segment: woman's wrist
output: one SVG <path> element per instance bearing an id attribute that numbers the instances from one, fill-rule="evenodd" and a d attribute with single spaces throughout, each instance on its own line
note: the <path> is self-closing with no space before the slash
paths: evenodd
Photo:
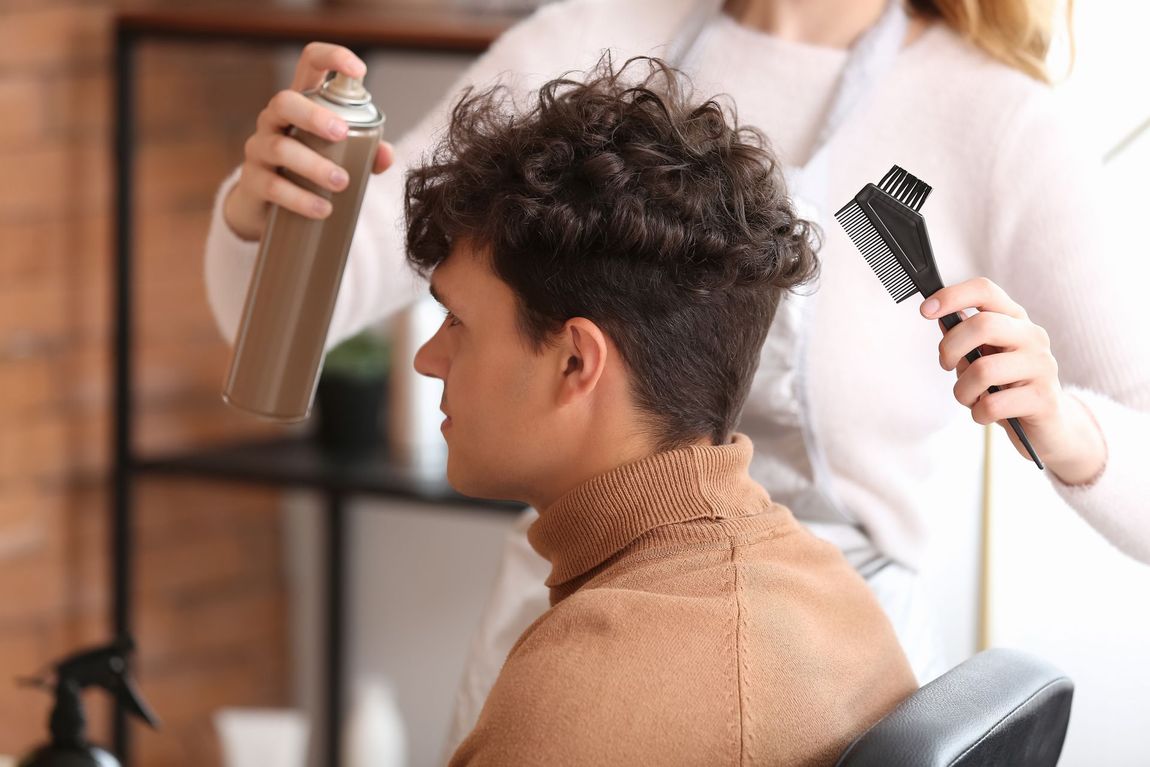
<path id="1" fill-rule="evenodd" d="M 1108 457 L 1108 448 L 1102 431 L 1090 409 L 1080 399 L 1063 391 L 1063 407 L 1066 423 L 1065 435 L 1061 441 L 1065 446 L 1061 449 L 1043 457 L 1047 470 L 1053 473 L 1058 481 L 1067 486 L 1087 486 L 1093 484 L 1101 475 L 1105 469 Z"/>
<path id="2" fill-rule="evenodd" d="M 223 207 L 223 217 L 226 224 L 233 234 L 247 242 L 258 241 L 262 233 L 262 205 L 260 211 L 253 211 L 239 190 L 239 185 L 235 183 L 225 196 Z"/>

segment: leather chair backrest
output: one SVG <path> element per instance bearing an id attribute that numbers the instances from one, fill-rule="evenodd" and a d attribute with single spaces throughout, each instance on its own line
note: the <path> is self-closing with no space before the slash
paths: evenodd
<path id="1" fill-rule="evenodd" d="M 1054 767 L 1060 755 L 1070 715 L 1074 683 L 1051 664 L 1017 650 L 992 649 L 976 655 L 915 692 L 861 736 L 844 752 L 837 767 L 990 767 Z"/>

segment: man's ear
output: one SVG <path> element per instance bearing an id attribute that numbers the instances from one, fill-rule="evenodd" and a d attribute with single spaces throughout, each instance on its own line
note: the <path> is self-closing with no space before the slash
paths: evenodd
<path id="1" fill-rule="evenodd" d="M 577 317 L 567 321 L 561 331 L 558 347 L 558 361 L 561 374 L 559 396 L 560 404 L 568 404 L 588 395 L 596 388 L 607 364 L 608 344 L 606 337 L 596 324 L 585 318 Z"/>

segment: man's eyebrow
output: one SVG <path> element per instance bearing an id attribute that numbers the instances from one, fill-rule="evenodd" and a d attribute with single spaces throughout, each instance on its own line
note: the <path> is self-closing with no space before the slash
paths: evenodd
<path id="1" fill-rule="evenodd" d="M 448 305 L 446 299 L 437 290 L 433 282 L 429 280 L 429 290 L 432 297 L 440 304 L 446 307 Z"/>

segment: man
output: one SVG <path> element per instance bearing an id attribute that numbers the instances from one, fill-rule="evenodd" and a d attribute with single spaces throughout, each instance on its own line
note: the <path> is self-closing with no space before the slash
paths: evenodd
<path id="1" fill-rule="evenodd" d="M 795 216 L 774 159 L 756 130 L 732 126 L 720 104 L 694 102 L 674 71 L 656 59 L 632 59 L 617 71 L 607 57 L 584 83 L 562 78 L 544 85 L 532 107 L 520 110 L 500 88 L 463 95 L 436 155 L 407 178 L 408 260 L 426 276 L 448 316 L 414 361 L 419 372 L 442 380 L 449 481 L 464 494 L 529 502 L 541 515 L 528 534 L 533 547 L 551 563 L 551 608 L 521 636 L 506 660 L 473 733 L 462 743 L 451 764 L 532 765 L 827 764 L 917 686 L 890 625 L 867 587 L 834 547 L 816 539 L 747 475 L 752 445 L 733 431 L 781 295 L 817 274 L 809 224 Z"/>

